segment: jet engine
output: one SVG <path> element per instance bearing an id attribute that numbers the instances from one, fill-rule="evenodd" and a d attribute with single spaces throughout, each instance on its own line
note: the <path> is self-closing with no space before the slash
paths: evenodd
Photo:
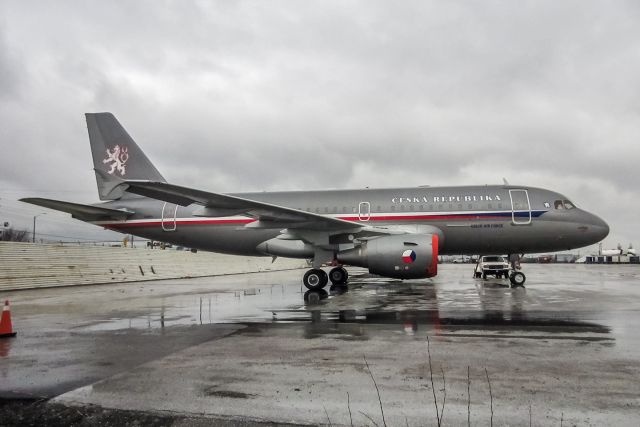
<path id="1" fill-rule="evenodd" d="M 402 279 L 410 279 L 432 277 L 437 274 L 437 268 L 439 236 L 435 234 L 407 234 L 403 235 L 392 235 L 375 238 L 364 242 L 358 247 L 337 253 L 337 260 L 345 264 L 368 268 L 369 272 L 377 275 Z"/>

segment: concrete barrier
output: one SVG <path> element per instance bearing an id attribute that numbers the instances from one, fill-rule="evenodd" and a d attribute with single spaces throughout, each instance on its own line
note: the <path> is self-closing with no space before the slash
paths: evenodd
<path id="1" fill-rule="evenodd" d="M 304 260 L 279 258 L 273 263 L 270 257 L 246 257 L 218 254 L 200 251 L 196 253 L 184 251 L 153 249 L 50 244 L 41 244 L 6 242 L 0 242 L 0 291 L 9 290 L 64 286 L 126 282 L 162 279 L 183 278 L 305 268 L 308 263 Z"/>

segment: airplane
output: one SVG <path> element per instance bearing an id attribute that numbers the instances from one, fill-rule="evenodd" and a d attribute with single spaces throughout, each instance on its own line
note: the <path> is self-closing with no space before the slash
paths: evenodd
<path id="1" fill-rule="evenodd" d="M 431 187 L 265 192 L 222 194 L 168 183 L 114 116 L 107 112 L 85 114 L 100 203 L 87 205 L 43 198 L 25 198 L 21 201 L 71 214 L 74 218 L 109 229 L 149 239 L 201 250 L 245 256 L 266 256 L 311 259 L 311 268 L 304 274 L 303 283 L 310 290 L 321 290 L 331 281 L 332 285 L 346 286 L 348 281 L 346 266 L 364 267 L 372 274 L 399 279 L 417 279 L 437 276 L 438 255 L 457 254 L 518 254 L 569 250 L 597 243 L 608 235 L 609 227 L 601 218 L 578 207 L 562 194 L 541 188 L 505 184 L 446 187 Z M 510 276 L 512 286 L 523 286 L 526 277 L 521 271 Z M 332 267 L 327 275 L 322 266 Z"/>

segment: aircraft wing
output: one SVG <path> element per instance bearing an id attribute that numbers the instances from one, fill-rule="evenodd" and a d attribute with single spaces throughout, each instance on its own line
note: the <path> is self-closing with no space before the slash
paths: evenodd
<path id="1" fill-rule="evenodd" d="M 380 228 L 372 227 L 362 224 L 281 206 L 224 194 L 208 192 L 161 182 L 143 181 L 125 181 L 121 183 L 129 187 L 125 191 L 184 206 L 196 203 L 204 207 L 199 214 L 203 216 L 219 216 L 243 214 L 256 219 L 257 221 L 248 225 L 248 228 L 281 228 L 319 231 L 350 232 L 359 233 L 363 236 L 368 236 L 386 234 L 396 234 Z"/>
<path id="2" fill-rule="evenodd" d="M 51 209 L 69 213 L 75 218 L 82 220 L 94 221 L 95 220 L 125 220 L 134 213 L 132 212 L 110 209 L 96 206 L 73 203 L 68 202 L 42 198 L 22 198 L 20 201 Z"/>

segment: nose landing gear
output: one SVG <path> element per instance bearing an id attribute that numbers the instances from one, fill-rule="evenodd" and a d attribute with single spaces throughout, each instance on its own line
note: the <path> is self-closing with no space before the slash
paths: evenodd
<path id="1" fill-rule="evenodd" d="M 336 267 L 331 269 L 328 276 L 326 272 L 320 269 L 312 269 L 306 272 L 303 278 L 303 284 L 310 290 L 319 290 L 324 288 L 330 279 L 333 285 L 343 286 L 347 284 L 348 278 L 348 272 L 342 267 Z"/>
<path id="2" fill-rule="evenodd" d="M 524 288 L 524 284 L 526 280 L 526 276 L 522 272 L 518 271 L 514 271 L 510 276 L 509 278 L 511 283 L 511 287 L 514 288 L 520 287 Z"/>
<path id="3" fill-rule="evenodd" d="M 520 271 L 521 267 L 520 261 L 524 254 L 509 254 L 508 256 L 511 266 L 512 272 L 509 277 L 511 284 L 511 288 L 517 288 L 519 287 L 524 288 L 524 284 L 526 280 L 526 276 Z"/>

